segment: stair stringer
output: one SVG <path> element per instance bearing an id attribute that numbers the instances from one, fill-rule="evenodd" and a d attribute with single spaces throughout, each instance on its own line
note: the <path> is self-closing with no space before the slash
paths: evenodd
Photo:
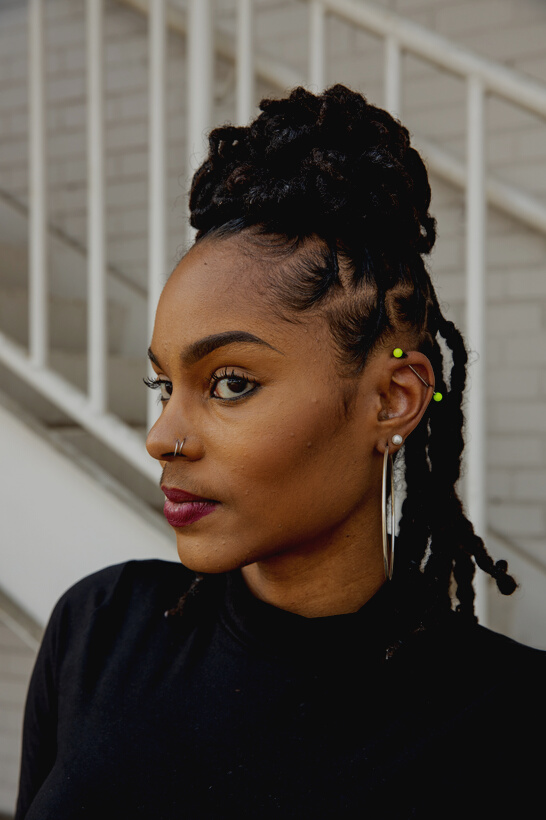
<path id="1" fill-rule="evenodd" d="M 12 402 L 0 393 L 0 450 L 5 468 L 2 472 L 1 510 L 2 524 L 2 548 L 0 552 L 0 585 L 17 604 L 40 624 L 45 624 L 56 601 L 65 590 L 81 578 L 103 567 L 132 559 L 158 558 L 178 562 L 174 536 L 162 516 L 148 508 L 109 476 L 59 440 L 46 429 L 27 416 Z"/>

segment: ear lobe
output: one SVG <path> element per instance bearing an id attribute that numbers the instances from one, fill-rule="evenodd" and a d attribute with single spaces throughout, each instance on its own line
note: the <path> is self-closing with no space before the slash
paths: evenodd
<path id="1" fill-rule="evenodd" d="M 396 451 L 397 447 L 392 441 L 393 435 L 401 436 L 403 441 L 413 431 L 421 419 L 432 397 L 434 381 L 434 376 L 431 364 L 427 357 L 415 350 L 400 359 L 389 358 L 387 366 L 391 376 L 381 397 L 382 408 L 378 416 L 381 438 L 377 444 L 378 451 L 384 452 L 386 443 Z"/>

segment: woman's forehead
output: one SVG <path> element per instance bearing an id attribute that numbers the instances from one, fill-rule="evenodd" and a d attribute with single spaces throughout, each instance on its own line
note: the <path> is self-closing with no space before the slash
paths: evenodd
<path id="1" fill-rule="evenodd" d="M 308 336 L 311 329 L 317 347 L 321 349 L 330 338 L 326 322 L 302 312 L 286 321 L 268 284 L 271 276 L 271 260 L 262 261 L 254 254 L 249 255 L 235 237 L 204 240 L 194 246 L 181 261 L 169 279 L 162 294 L 157 311 L 153 347 L 161 340 L 162 345 L 171 342 L 177 346 L 192 344 L 195 340 L 214 334 L 237 331 L 250 333 L 258 336 L 274 347 L 291 343 L 303 335 Z"/>
<path id="2" fill-rule="evenodd" d="M 213 238 L 203 240 L 193 246 L 181 260 L 171 275 L 165 288 L 165 293 L 171 297 L 175 296 L 177 291 L 193 291 L 197 294 L 209 287 L 217 291 L 230 290 L 235 294 L 240 291 L 252 297 L 252 291 L 247 290 L 253 285 L 257 285 L 260 279 L 264 277 L 264 268 L 259 259 L 251 259 L 236 236 L 221 239 Z"/>

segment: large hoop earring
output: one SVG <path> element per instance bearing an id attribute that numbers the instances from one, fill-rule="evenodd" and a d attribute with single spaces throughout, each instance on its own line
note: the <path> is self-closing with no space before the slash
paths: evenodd
<path id="1" fill-rule="evenodd" d="M 395 499 L 394 492 L 393 461 L 392 456 L 389 451 L 389 446 L 387 442 L 384 454 L 382 481 L 382 531 L 383 553 L 385 576 L 388 581 L 392 580 L 394 563 L 395 533 Z M 389 467 L 390 469 L 390 486 L 391 508 L 391 523 L 390 544 L 387 529 L 387 508 L 388 504 L 387 485 Z"/>

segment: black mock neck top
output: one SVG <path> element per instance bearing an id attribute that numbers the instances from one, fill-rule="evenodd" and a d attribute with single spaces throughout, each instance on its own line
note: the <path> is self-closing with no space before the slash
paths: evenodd
<path id="1" fill-rule="evenodd" d="M 515 817 L 534 816 L 542 779 L 542 741 L 546 727 L 544 697 L 546 653 L 525 647 L 446 612 L 419 629 L 420 585 L 400 605 L 397 585 L 385 585 L 358 613 L 309 620 L 254 599 L 238 572 L 213 579 L 190 615 L 164 617 L 193 577 L 182 565 L 146 560 L 111 567 L 81 581 L 64 595 L 51 617 L 31 682 L 25 720 L 23 758 L 17 820 L 72 820 L 76 818 L 148 818 L 152 820 L 257 819 Z"/>

